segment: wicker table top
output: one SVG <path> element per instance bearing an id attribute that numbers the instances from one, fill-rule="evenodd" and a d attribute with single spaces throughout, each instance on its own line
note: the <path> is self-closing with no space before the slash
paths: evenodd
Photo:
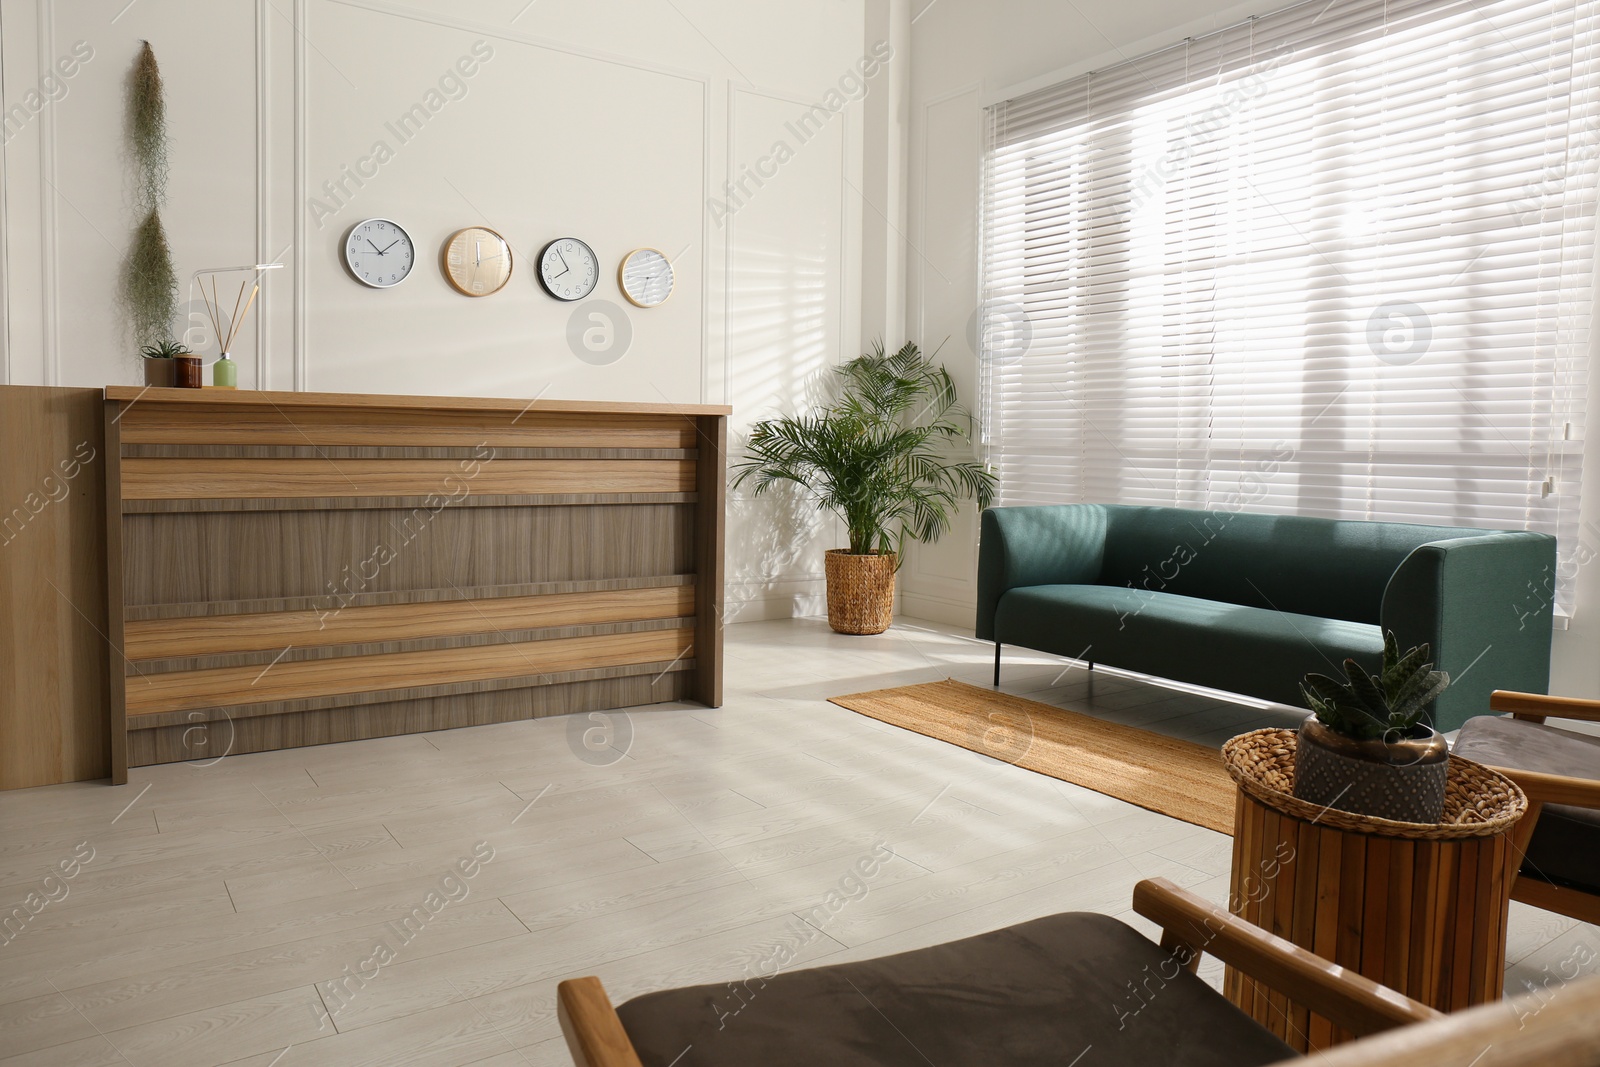
<path id="1" fill-rule="evenodd" d="M 1245 793 L 1278 812 L 1336 829 L 1408 839 L 1441 840 L 1492 836 L 1509 831 L 1527 810 L 1527 799 L 1516 783 L 1488 767 L 1455 755 L 1450 757 L 1443 820 L 1436 825 L 1394 821 L 1327 808 L 1294 797 L 1293 788 L 1297 732 L 1286 729 L 1261 729 L 1236 736 L 1223 745 L 1223 759 L 1231 777 Z"/>

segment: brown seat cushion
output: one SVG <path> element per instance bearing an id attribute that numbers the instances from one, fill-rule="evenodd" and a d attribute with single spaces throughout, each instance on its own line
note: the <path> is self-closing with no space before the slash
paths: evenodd
<path id="1" fill-rule="evenodd" d="M 774 978 L 651 993 L 622 1004 L 618 1012 L 646 1067 L 928 1067 L 1145 1067 L 1241 1067 L 1279 1062 L 1296 1054 L 1201 980 L 1176 966 L 1158 946 L 1121 922 L 1099 914 L 1068 912 L 938 946 L 871 960 L 777 974 Z"/>
<path id="2" fill-rule="evenodd" d="M 1472 718 L 1463 725 L 1453 748 L 1455 753 L 1483 764 L 1590 779 L 1600 779 L 1600 737 L 1509 718 L 1481 716 Z M 1600 893 L 1600 811 L 1576 807 L 1549 805 L 1541 813 L 1525 857 L 1522 872 L 1558 884 Z"/>

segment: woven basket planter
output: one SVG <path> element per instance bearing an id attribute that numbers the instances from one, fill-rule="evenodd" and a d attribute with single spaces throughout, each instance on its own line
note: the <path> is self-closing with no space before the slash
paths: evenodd
<path id="1" fill-rule="evenodd" d="M 1448 766 L 1443 815 L 1438 823 L 1411 823 L 1357 814 L 1313 803 L 1293 795 L 1298 737 L 1295 731 L 1264 728 L 1234 737 L 1223 746 L 1223 759 L 1229 773 L 1241 790 L 1280 813 L 1342 830 L 1416 840 L 1441 840 L 1483 837 L 1508 832 L 1527 810 L 1527 800 L 1519 787 L 1498 772 L 1462 757 L 1451 757 Z"/>
<path id="2" fill-rule="evenodd" d="M 879 634 L 888 629 L 893 616 L 896 564 L 896 554 L 853 554 L 843 549 L 827 550 L 825 563 L 829 626 L 836 632 L 855 635 Z"/>

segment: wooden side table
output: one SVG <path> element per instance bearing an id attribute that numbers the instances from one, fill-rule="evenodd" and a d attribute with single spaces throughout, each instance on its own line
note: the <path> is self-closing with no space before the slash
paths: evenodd
<path id="1" fill-rule="evenodd" d="M 1393 822 L 1315 806 L 1291 796 L 1295 732 L 1263 729 L 1232 739 L 1224 748 L 1225 762 L 1239 787 L 1229 909 L 1241 917 L 1308 950 L 1445 1012 L 1497 999 L 1503 992 L 1507 919 L 1514 864 L 1511 831 L 1526 809 L 1526 799 L 1511 781 L 1481 765 L 1452 756 L 1444 822 L 1436 826 Z M 1230 968 L 1225 973 L 1224 991 L 1230 1000 L 1295 1049 L 1310 1053 L 1350 1039 L 1350 1034 Z"/>

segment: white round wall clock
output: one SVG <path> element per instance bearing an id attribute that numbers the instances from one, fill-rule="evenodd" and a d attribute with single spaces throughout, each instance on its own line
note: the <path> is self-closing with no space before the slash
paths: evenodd
<path id="1" fill-rule="evenodd" d="M 674 275 L 671 263 L 663 253 L 653 248 L 641 248 L 629 253 L 619 266 L 618 279 L 620 289 L 630 302 L 641 308 L 652 308 L 663 304 L 671 295 L 674 285 Z"/>
<path id="2" fill-rule="evenodd" d="M 592 249 L 580 239 L 566 237 L 552 241 L 541 251 L 538 271 L 541 284 L 550 295 L 560 300 L 571 301 L 582 299 L 593 291 L 598 281 L 598 260 Z"/>
<path id="3" fill-rule="evenodd" d="M 345 239 L 343 257 L 348 270 L 361 283 L 374 288 L 387 288 L 398 284 L 409 276 L 416 263 L 414 242 L 405 229 L 389 219 L 373 218 L 355 224 Z"/>

